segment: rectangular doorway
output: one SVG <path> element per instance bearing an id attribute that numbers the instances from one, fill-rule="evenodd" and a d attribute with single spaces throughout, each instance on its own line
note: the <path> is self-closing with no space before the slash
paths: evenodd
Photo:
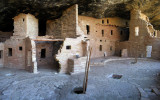
<path id="1" fill-rule="evenodd" d="M 41 49 L 41 58 L 45 58 L 46 56 L 46 49 Z"/>

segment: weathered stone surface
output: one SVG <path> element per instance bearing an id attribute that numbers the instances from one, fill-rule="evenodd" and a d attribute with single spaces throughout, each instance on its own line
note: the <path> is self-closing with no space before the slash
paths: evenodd
<path id="1" fill-rule="evenodd" d="M 78 16 L 78 24 L 80 28 L 89 40 L 90 41 L 90 45 L 92 48 L 92 58 L 97 57 L 109 56 L 113 56 L 115 53 L 115 43 L 118 41 L 124 41 L 128 39 L 129 32 L 128 28 L 129 20 L 122 19 L 117 17 L 111 18 L 105 18 L 99 19 L 90 17 L 82 16 Z M 86 30 L 87 25 L 89 28 L 89 32 L 87 32 L 87 28 Z M 127 25 L 125 24 L 128 23 Z"/>
<path id="2" fill-rule="evenodd" d="M 140 10 L 132 10 L 131 13 L 131 17 L 129 29 L 130 31 L 129 37 L 129 41 L 121 42 L 116 44 L 116 50 L 117 54 L 123 49 L 127 49 L 128 51 L 128 56 L 133 57 L 150 57 L 156 59 L 160 59 L 159 55 L 160 53 L 160 51 L 158 47 L 160 46 L 159 35 L 159 30 L 157 34 L 156 32 L 157 32 L 153 27 L 149 21 L 148 17 L 142 13 L 141 12 Z"/>
<path id="3" fill-rule="evenodd" d="M 124 18 L 129 18 L 130 17 L 129 12 L 132 8 L 136 8 L 142 10 L 142 12 L 146 14 L 150 19 L 152 23 L 156 28 L 157 29 L 159 28 L 160 16 L 159 12 L 160 8 L 160 1 L 158 0 L 57 0 L 31 0 L 1 0 L 0 3 L 0 9 L 1 7 L 0 14 L 1 14 L 0 18 L 0 22 L 1 26 L 0 25 L 0 30 L 4 31 L 8 31 L 13 29 L 13 22 L 12 18 L 20 13 L 30 13 L 36 16 L 38 19 L 43 20 L 54 19 L 59 18 L 62 14 L 63 11 L 68 8 L 74 4 L 78 4 L 79 6 L 79 14 L 81 15 L 99 18 L 106 17 L 113 17 L 118 16 Z"/>
<path id="4" fill-rule="evenodd" d="M 122 57 L 128 57 L 128 54 L 127 49 L 122 49 L 121 56 Z"/>
<path id="5" fill-rule="evenodd" d="M 70 73 L 70 74 L 74 74 L 82 72 L 85 72 L 86 62 L 87 57 L 79 57 L 81 58 L 69 59 L 68 60 L 68 65 Z"/>

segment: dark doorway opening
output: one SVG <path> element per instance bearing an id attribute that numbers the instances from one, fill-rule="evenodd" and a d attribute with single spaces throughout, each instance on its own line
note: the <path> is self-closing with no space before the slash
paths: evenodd
<path id="1" fill-rule="evenodd" d="M 129 39 L 129 33 L 130 35 L 129 30 L 129 28 L 126 28 L 125 30 L 126 36 L 125 41 L 128 41 Z"/>
<path id="2" fill-rule="evenodd" d="M 104 37 L 104 30 L 102 30 L 102 37 Z"/>
<path id="3" fill-rule="evenodd" d="M 60 67 L 59 62 L 56 58 L 56 54 L 57 55 L 59 50 L 61 49 L 63 42 L 64 41 L 36 41 L 36 52 L 37 60 L 38 70 L 41 71 L 45 71 L 49 72 L 47 71 L 51 72 L 49 71 L 53 72 L 56 71 L 54 72 L 59 72 Z"/>
<path id="4" fill-rule="evenodd" d="M 90 33 L 90 26 L 88 25 L 86 25 L 87 33 L 88 36 Z"/>
<path id="5" fill-rule="evenodd" d="M 102 20 L 102 24 L 104 24 L 104 20 Z"/>
<path id="6" fill-rule="evenodd" d="M 99 51 L 102 51 L 102 45 L 99 46 Z"/>
<path id="7" fill-rule="evenodd" d="M 113 35 L 113 30 L 111 30 L 111 35 Z"/>
<path id="8" fill-rule="evenodd" d="M 3 56 L 3 50 L 0 50 L 0 60 Z"/>
<path id="9" fill-rule="evenodd" d="M 46 49 L 41 49 L 41 58 L 45 58 L 46 56 Z"/>
<path id="10" fill-rule="evenodd" d="M 46 20 L 40 19 L 39 22 L 39 32 L 38 36 L 45 36 L 46 34 Z"/>
<path id="11" fill-rule="evenodd" d="M 109 24 L 109 19 L 107 19 L 107 24 Z"/>
<path id="12" fill-rule="evenodd" d="M 8 56 L 12 56 L 12 48 L 8 48 Z"/>

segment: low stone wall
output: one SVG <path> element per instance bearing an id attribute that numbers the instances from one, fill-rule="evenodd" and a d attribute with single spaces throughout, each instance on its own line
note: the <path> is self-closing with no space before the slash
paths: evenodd
<path id="1" fill-rule="evenodd" d="M 68 73 L 69 69 L 68 71 L 68 59 L 73 59 L 77 56 L 75 55 L 79 55 L 81 58 L 85 53 L 87 51 L 83 51 L 84 48 L 88 48 L 86 46 L 88 45 L 84 44 L 82 40 L 83 40 L 83 37 L 79 37 L 77 38 L 67 38 L 65 39 L 61 48 L 61 50 L 60 48 L 57 55 L 56 53 L 56 58 L 58 62 L 59 60 L 60 68 L 60 73 Z"/>
<path id="2" fill-rule="evenodd" d="M 79 57 L 81 58 L 69 59 L 68 61 L 68 65 L 70 74 L 74 74 L 82 72 L 85 72 L 86 61 L 87 57 Z"/>

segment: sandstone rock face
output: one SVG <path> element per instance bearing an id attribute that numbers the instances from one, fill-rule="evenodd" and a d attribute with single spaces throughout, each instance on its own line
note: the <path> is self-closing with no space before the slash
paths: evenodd
<path id="1" fill-rule="evenodd" d="M 115 16 L 128 19 L 130 18 L 129 11 L 134 8 L 142 10 L 142 13 L 146 14 L 150 19 L 151 23 L 153 24 L 156 29 L 160 28 L 158 23 L 160 22 L 160 12 L 159 14 L 160 6 L 160 0 L 1 0 L 0 3 L 0 26 L 0 30 L 5 31 L 9 31 L 13 30 L 13 22 L 12 18 L 20 13 L 30 13 L 36 16 L 39 20 L 43 20 L 54 19 L 59 18 L 64 10 L 75 4 L 78 4 L 79 6 L 79 14 L 81 15 L 93 17 L 98 18 L 111 17 L 115 17 Z"/>

